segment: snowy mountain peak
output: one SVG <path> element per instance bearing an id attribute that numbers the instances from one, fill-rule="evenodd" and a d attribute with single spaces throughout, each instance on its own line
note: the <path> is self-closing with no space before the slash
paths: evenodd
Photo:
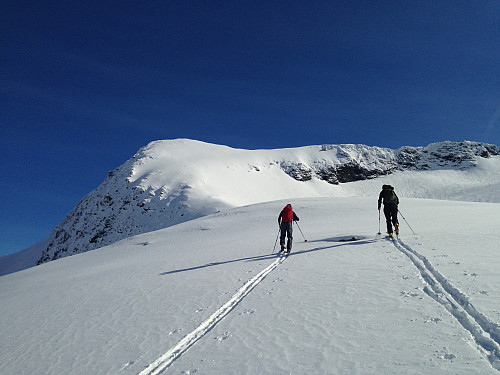
<path id="1" fill-rule="evenodd" d="M 491 185 L 500 187 L 499 146 L 474 142 L 449 142 L 435 143 L 425 147 L 404 147 L 397 150 L 353 144 L 333 145 L 327 144 L 285 149 L 263 150 L 244 150 L 186 139 L 155 141 L 140 149 L 133 157 L 111 172 L 100 186 L 86 196 L 49 235 L 45 241 L 29 249 L 30 256 L 22 259 L 22 252 L 1 260 L 0 275 L 70 255 L 83 252 L 107 245 L 127 237 L 167 227 L 229 208 L 274 200 L 310 197 L 361 196 L 376 196 L 381 185 L 386 181 L 396 186 L 400 196 L 463 200 L 481 200 L 498 201 L 498 197 L 491 192 Z M 479 197 L 467 192 L 470 187 L 481 188 L 490 192 Z M 492 159 L 494 163 L 485 164 L 481 162 Z M 417 174 L 425 171 L 433 174 Z M 485 175 L 490 179 L 485 183 Z"/>

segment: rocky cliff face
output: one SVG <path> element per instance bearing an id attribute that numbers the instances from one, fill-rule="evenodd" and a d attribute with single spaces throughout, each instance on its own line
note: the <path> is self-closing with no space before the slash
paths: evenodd
<path id="1" fill-rule="evenodd" d="M 143 162 L 139 153 L 123 165 L 113 171 L 109 172 L 108 176 L 100 186 L 82 199 L 60 224 L 50 233 L 51 242 L 46 246 L 36 264 L 38 264 L 101 247 L 130 236 L 155 230 L 180 223 L 203 215 L 195 215 L 188 208 L 188 196 L 189 186 L 182 187 L 175 193 L 169 196 L 165 196 L 163 190 L 150 186 L 142 186 L 142 180 L 130 181 L 134 164 Z"/>
<path id="2" fill-rule="evenodd" d="M 250 172 L 278 178 L 281 173 L 289 176 L 290 184 L 298 182 L 305 184 L 312 180 L 319 180 L 334 185 L 369 179 L 390 174 L 396 171 L 442 169 L 467 169 L 475 166 L 479 158 L 487 158 L 500 154 L 500 146 L 473 142 L 447 142 L 432 144 L 426 147 L 405 147 L 395 150 L 359 145 L 326 145 L 286 150 L 281 153 L 277 150 L 236 150 L 221 146 L 210 145 L 209 152 L 219 164 L 214 170 L 199 168 L 198 162 L 207 158 L 201 155 L 197 162 L 196 153 L 208 145 L 198 142 L 184 140 L 174 144 L 178 147 L 190 147 L 191 161 L 184 160 L 177 149 L 170 151 L 171 141 L 154 142 L 142 149 L 132 158 L 110 173 L 99 187 L 87 195 L 49 235 L 49 244 L 42 249 L 37 264 L 104 246 L 130 236 L 170 226 L 233 206 L 220 197 L 210 193 L 210 187 L 219 183 L 222 172 L 227 186 L 234 179 L 248 178 Z M 289 189 L 300 189 L 300 185 L 294 184 Z M 217 158 L 218 147 L 222 147 L 220 157 Z M 288 197 L 285 189 L 281 200 Z M 142 171 L 148 165 L 147 173 Z"/>
<path id="3" fill-rule="evenodd" d="M 478 158 L 487 158 L 500 154 L 500 147 L 494 145 L 474 142 L 443 142 L 432 144 L 426 147 L 406 147 L 396 150 L 381 149 L 362 145 L 323 145 L 320 151 L 325 152 L 335 150 L 340 157 L 338 163 L 331 163 L 318 161 L 308 165 L 286 161 L 281 162 L 281 169 L 290 176 L 299 181 L 306 181 L 316 178 L 334 184 L 351 182 L 374 178 L 391 173 L 395 171 L 441 169 L 452 168 L 465 169 L 476 166 Z"/>

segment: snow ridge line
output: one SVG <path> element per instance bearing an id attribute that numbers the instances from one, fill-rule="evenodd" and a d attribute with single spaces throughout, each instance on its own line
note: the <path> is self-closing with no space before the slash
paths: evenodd
<path id="1" fill-rule="evenodd" d="M 392 238 L 393 243 L 398 250 L 407 256 L 418 270 L 425 284 L 424 292 L 436 301 L 445 307 L 457 320 L 463 328 L 470 332 L 479 348 L 487 358 L 493 368 L 500 371 L 500 326 L 494 322 L 490 320 L 470 303 L 469 298 L 455 287 L 441 274 L 433 267 L 426 257 L 420 254 L 407 245 L 400 238 Z"/>
<path id="2" fill-rule="evenodd" d="M 280 257 L 271 264 L 243 285 L 231 298 L 231 299 L 222 306 L 199 326 L 194 330 L 188 334 L 177 344 L 142 371 L 137 375 L 157 375 L 162 373 L 167 370 L 169 366 L 200 339 L 219 323 L 235 306 L 273 270 L 287 258 L 285 257 Z"/>

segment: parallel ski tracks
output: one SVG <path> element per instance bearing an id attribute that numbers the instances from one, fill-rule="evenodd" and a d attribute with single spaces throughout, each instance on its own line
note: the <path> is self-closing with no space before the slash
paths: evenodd
<path id="1" fill-rule="evenodd" d="M 418 271 L 425 286 L 423 290 L 426 294 L 444 307 L 448 312 L 454 316 L 461 326 L 471 334 L 480 350 L 488 360 L 493 368 L 500 372 L 500 325 L 491 320 L 473 306 L 468 297 L 458 289 L 438 271 L 434 267 L 427 258 L 407 245 L 399 238 L 392 238 L 393 243 L 397 250 L 407 256 Z M 287 256 L 278 258 L 254 277 L 249 280 L 222 306 L 196 328 L 165 353 L 137 375 L 158 375 L 166 371 L 171 365 L 177 359 L 228 315 L 231 310 L 262 281 L 265 277 L 282 263 Z"/>
<path id="2" fill-rule="evenodd" d="M 222 306 L 195 329 L 164 354 L 138 374 L 141 375 L 157 375 L 166 371 L 171 365 L 178 358 L 213 328 L 253 289 L 271 272 L 281 264 L 286 258 L 286 256 L 280 256 L 279 258 L 248 281 L 231 297 L 231 299 Z"/>
<path id="3" fill-rule="evenodd" d="M 488 360 L 493 368 L 500 371 L 500 325 L 491 320 L 473 306 L 468 297 L 458 289 L 446 278 L 432 266 L 428 259 L 407 245 L 399 238 L 392 239 L 394 245 L 399 251 L 407 256 L 418 270 L 425 285 L 424 290 L 425 293 L 443 306 L 454 316 L 463 328 L 470 332 L 480 350 Z"/>

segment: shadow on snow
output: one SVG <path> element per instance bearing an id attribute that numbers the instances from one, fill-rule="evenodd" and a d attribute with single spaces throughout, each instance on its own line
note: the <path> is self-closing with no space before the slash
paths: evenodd
<path id="1" fill-rule="evenodd" d="M 310 249 L 292 252 L 287 256 L 295 256 L 307 253 L 326 250 L 338 247 L 369 244 L 379 241 L 376 239 L 367 240 L 366 237 L 360 237 L 344 236 L 342 237 L 336 237 L 309 241 L 308 243 L 321 242 L 334 242 L 339 244 L 328 246 L 317 247 Z M 216 266 L 245 261 L 249 262 L 254 261 L 261 261 L 276 258 L 280 253 L 274 253 L 270 254 L 267 254 L 224 261 L 207 263 L 207 264 L 186 268 L 163 272 L 158 275 L 163 276 L 182 272 L 191 271 Z"/>

